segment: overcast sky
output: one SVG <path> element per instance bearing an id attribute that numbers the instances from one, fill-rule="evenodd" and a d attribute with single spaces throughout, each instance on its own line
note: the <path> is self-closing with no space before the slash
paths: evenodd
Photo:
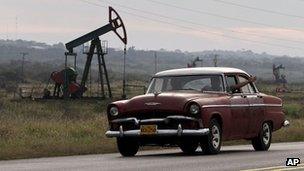
<path id="1" fill-rule="evenodd" d="M 61 42 L 65 43 L 108 23 L 108 9 L 100 6 L 111 6 L 115 8 L 122 17 L 127 29 L 128 37 L 128 46 L 134 46 L 138 49 L 158 49 L 162 48 L 170 50 L 180 49 L 186 51 L 198 51 L 218 49 L 229 50 L 236 50 L 249 49 L 259 53 L 264 52 L 279 55 L 304 56 L 304 0 L 202 0 L 151 0 L 42 0 L 1 0 L 0 13 L 0 39 L 19 39 L 32 40 L 44 42 L 51 44 Z M 110 46 L 122 49 L 123 45 L 119 40 L 112 32 L 100 38 L 109 41 Z M 236 6 L 240 5 L 267 10 L 270 12 L 264 12 Z M 170 6 L 159 3 L 157 1 L 172 5 Z M 230 2 L 235 3 L 230 5 L 224 2 Z"/>

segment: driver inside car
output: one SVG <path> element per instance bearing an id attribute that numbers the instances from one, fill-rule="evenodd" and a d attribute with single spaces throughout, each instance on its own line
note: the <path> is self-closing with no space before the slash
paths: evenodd
<path id="1" fill-rule="evenodd" d="M 181 90 L 182 88 L 182 82 L 177 76 L 176 78 L 172 78 L 170 82 L 171 86 L 171 90 Z"/>

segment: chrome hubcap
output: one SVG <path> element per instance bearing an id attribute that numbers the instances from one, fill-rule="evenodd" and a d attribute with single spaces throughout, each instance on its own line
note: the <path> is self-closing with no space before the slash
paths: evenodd
<path id="1" fill-rule="evenodd" d="M 220 133 L 219 129 L 215 124 L 212 128 L 212 144 L 214 148 L 218 148 L 220 144 Z"/>
<path id="2" fill-rule="evenodd" d="M 263 125 L 263 141 L 266 146 L 269 142 L 270 140 L 270 128 L 268 124 L 266 123 L 264 124 Z"/>

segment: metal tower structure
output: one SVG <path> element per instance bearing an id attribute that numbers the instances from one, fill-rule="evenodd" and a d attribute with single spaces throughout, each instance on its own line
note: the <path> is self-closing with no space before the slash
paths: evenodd
<path id="1" fill-rule="evenodd" d="M 85 88 L 92 61 L 94 54 L 96 54 L 98 61 L 99 77 L 102 92 L 102 96 L 105 97 L 104 81 L 105 80 L 107 86 L 108 94 L 109 98 L 112 98 L 112 93 L 110 84 L 108 76 L 108 73 L 104 57 L 105 53 L 103 51 L 101 42 L 99 37 L 109 32 L 113 31 L 126 46 L 127 42 L 127 35 L 125 27 L 123 22 L 121 18 L 117 12 L 111 7 L 109 7 L 109 23 L 103 26 L 74 40 L 69 42 L 65 45 L 68 52 L 65 53 L 66 57 L 66 61 L 65 65 L 67 68 L 67 56 L 74 56 L 76 61 L 76 56 L 77 54 L 73 52 L 74 48 L 84 44 L 85 43 L 90 42 L 89 51 L 86 53 L 87 57 L 84 70 L 82 76 L 79 93 L 80 98 L 87 89 Z M 65 82 L 63 90 L 64 97 L 67 97 L 69 95 L 68 88 L 67 74 L 65 72 Z M 76 62 L 74 63 L 75 67 L 76 67 Z M 106 78 L 104 80 L 103 76 Z M 124 82 L 125 85 L 125 79 Z"/>

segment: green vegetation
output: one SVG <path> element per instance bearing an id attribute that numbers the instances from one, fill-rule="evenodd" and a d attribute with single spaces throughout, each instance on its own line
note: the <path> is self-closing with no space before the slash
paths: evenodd
<path id="1" fill-rule="evenodd" d="M 284 111 L 286 115 L 292 118 L 304 118 L 304 106 L 302 104 L 292 103 L 290 104 L 286 103 L 288 104 L 284 104 Z"/>
<path id="2" fill-rule="evenodd" d="M 23 101 L 11 101 L 1 99 L 0 104 L 1 108 L 0 129 L 0 159 L 10 159 L 35 157 L 52 156 L 73 155 L 82 154 L 103 153 L 116 151 L 115 144 L 115 140 L 106 138 L 104 134 L 107 129 L 107 123 L 106 114 L 103 112 L 107 102 L 87 101 L 54 101 L 38 102 L 29 100 Z"/>

